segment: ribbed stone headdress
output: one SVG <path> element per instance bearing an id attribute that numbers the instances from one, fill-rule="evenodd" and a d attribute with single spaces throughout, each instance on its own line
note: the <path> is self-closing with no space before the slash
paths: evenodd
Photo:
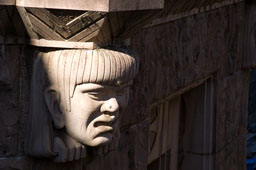
<path id="1" fill-rule="evenodd" d="M 62 50 L 40 54 L 40 57 L 46 67 L 46 72 L 51 86 L 55 87 L 57 89 L 63 93 L 61 99 L 65 99 L 65 101 L 61 100 L 62 107 L 66 110 L 70 110 L 70 99 L 73 95 L 74 91 L 76 85 L 86 83 L 95 83 L 103 85 L 119 85 L 127 83 L 133 79 L 137 72 L 138 66 L 137 61 L 134 54 L 133 54 L 128 50 L 116 51 L 105 49 L 96 49 L 92 50 Z"/>

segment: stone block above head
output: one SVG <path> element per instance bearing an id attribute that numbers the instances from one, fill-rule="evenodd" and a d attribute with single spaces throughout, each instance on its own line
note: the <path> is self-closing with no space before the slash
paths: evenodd
<path id="1" fill-rule="evenodd" d="M 68 0 L 17 0 L 16 3 L 17 6 L 31 7 L 42 8 L 66 9 L 80 10 L 99 11 L 109 12 L 112 11 L 119 11 L 136 10 L 155 9 L 159 9 L 163 8 L 164 2 L 164 0 L 78 0 L 74 1 Z"/>

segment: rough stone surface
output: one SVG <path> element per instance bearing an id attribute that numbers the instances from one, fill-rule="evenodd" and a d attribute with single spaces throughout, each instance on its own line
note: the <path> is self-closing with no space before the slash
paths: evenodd
<path id="1" fill-rule="evenodd" d="M 246 68 L 255 68 L 256 66 L 256 48 L 255 44 L 256 34 L 255 30 L 256 22 L 256 2 L 252 0 L 248 0 L 245 6 L 245 21 L 244 40 L 244 51 L 243 66 Z"/>
<path id="2" fill-rule="evenodd" d="M 137 95 L 130 95 L 134 100 L 132 108 L 139 108 L 134 115 L 142 117 L 144 112 L 142 108 L 146 107 L 151 104 L 197 81 L 212 75 L 216 74 L 218 78 L 225 77 L 233 72 L 241 69 L 242 65 L 242 38 L 243 22 L 244 4 L 241 3 L 205 13 L 196 15 L 150 28 L 145 29 L 134 36 L 132 41 L 132 45 L 137 53 L 140 57 L 140 63 L 139 73 L 134 82 L 135 88 L 133 93 Z M 132 120 L 130 115 L 124 116 L 124 121 Z M 139 119 L 135 116 L 133 122 Z"/>
<path id="3" fill-rule="evenodd" d="M 29 159 L 25 157 L 17 156 L 15 157 L 3 159 L 0 160 L 0 170 L 27 170 L 31 169 L 32 161 L 29 161 Z"/>
<path id="4" fill-rule="evenodd" d="M 255 104 L 256 98 L 256 70 L 252 70 L 250 74 L 250 82 L 249 93 L 248 110 L 248 128 L 252 130 L 254 133 L 255 129 L 256 115 L 256 102 Z"/>
<path id="5" fill-rule="evenodd" d="M 58 0 L 49 1 L 51 0 L 40 1 L 42 0 L 37 1 L 29 0 L 20 0 L 16 2 L 17 6 L 35 7 L 40 8 L 47 8 L 68 9 L 82 10 L 99 11 L 106 11 L 104 12 L 112 11 L 116 11 L 135 10 L 156 9 L 163 8 L 164 0 L 139 0 L 141 1 L 135 0 L 127 0 L 123 1 L 117 0 L 100 0 L 95 1 L 91 0 L 83 1 L 85 0 L 79 0 L 74 3 L 73 1 L 66 0 L 62 1 Z M 1 5 L 1 0 L 0 3 Z"/>
<path id="6" fill-rule="evenodd" d="M 215 170 L 238 170 L 245 169 L 245 147 L 247 115 L 248 79 L 248 72 L 242 70 L 243 44 L 244 2 L 233 5 L 170 22 L 142 30 L 133 37 L 131 44 L 140 57 L 140 69 L 131 89 L 129 107 L 127 111 L 121 115 L 121 137 L 118 149 L 106 154 L 100 154 L 92 161 L 84 159 L 67 163 L 54 163 L 48 160 L 41 160 L 24 157 L 23 149 L 24 129 L 29 103 L 30 81 L 33 56 L 33 51 L 30 46 L 26 46 L 24 57 L 21 46 L 1 46 L 0 65 L 0 169 L 21 170 L 57 170 L 61 169 L 86 170 L 100 169 L 109 170 L 114 169 L 131 170 L 135 169 L 142 170 L 147 169 L 148 125 L 149 109 L 152 104 L 196 82 L 212 76 L 214 80 L 215 93 L 216 125 L 216 144 L 214 149 L 215 153 Z M 187 152 L 185 162 L 201 162 L 202 156 L 192 156 Z M 187 143 L 188 151 L 195 151 L 190 149 L 192 143 Z M 183 166 L 184 170 L 189 168 Z"/>
<path id="7" fill-rule="evenodd" d="M 194 88 L 182 95 L 183 102 L 182 103 L 180 117 L 180 135 L 179 144 L 179 168 L 186 170 L 190 167 L 191 170 L 205 170 L 203 169 L 214 170 L 215 145 L 215 138 L 216 134 L 215 125 L 215 114 L 214 108 L 215 104 L 214 97 L 214 83 L 213 79 L 209 79 L 199 86 Z"/>
<path id="8" fill-rule="evenodd" d="M 19 109 L 19 99 L 20 91 L 19 83 L 20 77 L 19 73 L 20 63 L 20 56 L 21 46 L 7 46 L 1 45 L 0 48 L 0 93 L 1 98 L 0 99 L 0 153 L 0 157 L 12 156 L 17 154 L 18 138 L 18 121 L 20 113 Z"/>
<path id="9" fill-rule="evenodd" d="M 1 6 L 0 4 L 0 19 L 1 23 L 0 28 L 0 44 L 3 41 L 7 43 L 11 43 L 10 42 L 19 44 L 18 39 L 21 38 L 25 38 L 25 37 L 27 34 L 23 23 L 20 17 L 18 12 L 15 7 L 16 6 Z"/>
<path id="10" fill-rule="evenodd" d="M 199 80 L 207 77 L 213 75 L 216 82 L 216 102 L 217 100 L 216 109 L 216 137 L 216 156 L 215 169 L 245 169 L 245 160 L 246 148 L 245 146 L 246 134 L 248 79 L 248 72 L 238 71 L 242 69 L 243 49 L 243 29 L 244 3 L 229 6 L 205 13 L 196 15 L 183 19 L 145 29 L 133 37 L 133 45 L 137 52 L 141 57 L 141 63 L 138 77 L 137 78 L 140 85 L 135 89 L 137 96 L 141 99 L 140 106 L 147 106 Z M 132 120 L 130 115 L 130 121 L 136 122 L 136 118 Z M 125 118 L 126 122 L 129 119 Z"/>
<path id="11" fill-rule="evenodd" d="M 249 80 L 249 71 L 238 71 L 240 72 L 235 72 L 231 75 L 222 79 L 216 81 L 216 91 L 216 159 L 215 163 L 216 169 L 220 170 L 224 170 L 228 169 L 237 170 L 245 169 L 246 147 L 247 125 L 248 96 Z"/>
<path id="12" fill-rule="evenodd" d="M 119 146 L 118 151 L 114 151 L 109 153 L 110 154 L 100 156 L 98 157 L 91 163 L 87 166 L 87 170 L 102 169 L 108 170 L 119 169 L 126 170 L 135 169 L 146 170 L 144 165 L 147 165 L 147 142 L 144 140 L 148 138 L 148 121 L 145 121 L 140 124 L 131 127 L 121 134 L 121 137 Z"/>

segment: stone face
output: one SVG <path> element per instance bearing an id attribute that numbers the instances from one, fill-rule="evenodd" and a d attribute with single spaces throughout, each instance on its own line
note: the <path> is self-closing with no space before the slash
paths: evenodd
<path id="1" fill-rule="evenodd" d="M 34 62 L 31 88 L 32 90 L 31 95 L 30 110 L 28 118 L 28 127 L 26 131 L 25 151 L 28 155 L 43 158 L 52 158 L 58 162 L 63 162 L 76 160 L 86 157 L 86 146 L 95 147 L 102 147 L 107 144 L 111 143 L 114 139 L 119 137 L 119 115 L 128 107 L 129 93 L 129 86 L 137 72 L 138 66 L 138 60 L 129 49 L 117 49 L 113 50 L 105 49 L 97 49 L 95 50 L 57 50 L 38 54 Z"/>

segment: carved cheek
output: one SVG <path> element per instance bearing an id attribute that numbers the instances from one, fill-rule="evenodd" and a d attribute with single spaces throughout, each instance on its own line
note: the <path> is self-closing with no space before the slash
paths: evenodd
<path id="1" fill-rule="evenodd" d="M 89 114 L 95 114 L 101 111 L 100 110 L 100 109 L 103 103 L 103 101 L 99 101 L 91 99 L 90 100 L 86 100 L 84 104 L 84 108 L 85 112 L 87 112 Z"/>

